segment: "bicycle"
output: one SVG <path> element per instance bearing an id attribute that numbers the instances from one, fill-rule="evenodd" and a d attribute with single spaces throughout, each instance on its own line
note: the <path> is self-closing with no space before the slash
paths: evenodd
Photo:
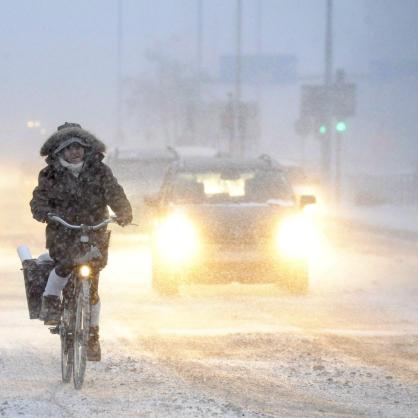
<path id="1" fill-rule="evenodd" d="M 83 249 L 82 255 L 74 260 L 74 267 L 67 284 L 63 290 L 61 318 L 57 326 L 50 328 L 51 334 L 60 334 L 61 346 L 61 365 L 62 379 L 63 383 L 69 383 L 73 374 L 74 389 L 81 389 L 85 375 L 90 324 L 90 292 L 91 280 L 96 268 L 96 262 L 102 258 L 102 254 L 98 248 L 90 243 L 89 233 L 116 221 L 115 216 L 107 219 L 96 225 L 71 225 L 57 215 L 48 214 L 48 218 L 59 223 L 68 228 L 81 231 L 80 242 Z"/>

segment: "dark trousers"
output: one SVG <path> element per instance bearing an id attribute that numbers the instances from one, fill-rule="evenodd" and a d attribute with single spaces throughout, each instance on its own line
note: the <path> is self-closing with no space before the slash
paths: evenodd
<path id="1" fill-rule="evenodd" d="M 74 257 L 71 256 L 71 250 L 66 253 L 62 251 L 55 252 L 54 247 L 50 249 L 50 254 L 51 258 L 55 261 L 55 270 L 58 275 L 62 277 L 66 277 L 71 274 L 74 268 Z M 98 291 L 100 270 L 106 266 L 101 262 L 99 263 L 95 263 L 93 277 L 90 278 L 91 282 L 90 293 L 90 301 L 92 305 L 97 304 L 100 300 Z"/>

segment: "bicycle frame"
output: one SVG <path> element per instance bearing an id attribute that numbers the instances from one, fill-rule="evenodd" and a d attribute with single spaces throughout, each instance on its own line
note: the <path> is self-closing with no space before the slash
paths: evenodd
<path id="1" fill-rule="evenodd" d="M 80 389 L 83 383 L 86 365 L 86 353 L 89 335 L 90 319 L 90 293 L 91 279 L 82 277 L 75 270 L 71 275 L 68 283 L 63 292 L 63 306 L 60 324 L 58 326 L 59 332 L 61 339 L 61 360 L 62 376 L 63 382 L 69 382 L 72 374 L 75 388 Z"/>
<path id="2" fill-rule="evenodd" d="M 88 233 L 103 227 L 109 223 L 114 222 L 114 218 L 110 218 L 96 225 L 91 226 L 83 225 L 72 225 L 55 215 L 51 215 L 49 218 L 60 223 L 68 228 L 81 231 L 80 241 L 86 248 L 86 252 L 74 261 L 74 267 L 67 284 L 63 291 L 63 296 L 61 318 L 59 325 L 50 331 L 60 335 L 61 343 L 61 359 L 62 379 L 64 383 L 69 383 L 72 374 L 75 389 L 81 389 L 84 379 L 85 374 L 90 323 L 90 293 L 91 281 L 96 271 L 95 260 L 100 259 L 101 254 L 97 247 L 91 246 Z M 90 244 L 90 249 L 87 248 Z"/>

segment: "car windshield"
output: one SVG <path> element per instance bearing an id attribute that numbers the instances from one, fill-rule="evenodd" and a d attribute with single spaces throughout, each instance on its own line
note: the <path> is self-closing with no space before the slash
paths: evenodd
<path id="1" fill-rule="evenodd" d="M 283 173 L 277 170 L 231 170 L 225 169 L 221 171 L 189 172 L 181 172 L 177 174 L 173 186 L 171 196 L 174 203 L 247 203 L 251 202 L 264 203 L 270 200 L 293 200 L 293 192 L 286 178 Z"/>

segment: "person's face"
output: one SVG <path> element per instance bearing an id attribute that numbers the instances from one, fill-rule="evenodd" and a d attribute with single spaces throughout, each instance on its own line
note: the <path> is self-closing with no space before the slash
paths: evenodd
<path id="1" fill-rule="evenodd" d="M 84 157 L 85 151 L 85 150 L 81 145 L 77 143 L 73 143 L 64 149 L 63 154 L 64 159 L 68 162 L 72 164 L 76 164 L 82 162 Z"/>

